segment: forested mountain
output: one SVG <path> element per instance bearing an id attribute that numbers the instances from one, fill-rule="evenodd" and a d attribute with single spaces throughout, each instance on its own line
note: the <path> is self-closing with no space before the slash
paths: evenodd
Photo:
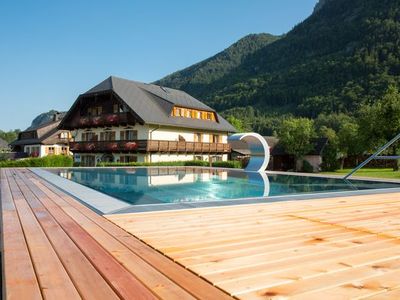
<path id="1" fill-rule="evenodd" d="M 361 106 L 371 104 L 383 97 L 389 86 L 400 87 L 400 2 L 396 0 L 320 0 L 313 14 L 281 38 L 265 35 L 250 35 L 213 57 L 162 79 L 156 83 L 167 86 L 182 89 L 197 97 L 224 114 L 246 118 L 250 113 L 256 116 L 282 115 L 287 113 L 314 118 L 320 114 L 343 113 L 351 115 L 355 114 Z M 272 124 L 266 123 L 264 129 Z M 254 123 L 249 124 L 254 128 Z"/>
<path id="2" fill-rule="evenodd" d="M 212 84 L 230 73 L 241 65 L 247 57 L 256 52 L 265 46 L 279 39 L 279 37 L 264 33 L 260 34 L 251 34 L 246 36 L 216 55 L 180 71 L 174 73 L 155 83 L 162 85 L 186 89 L 195 94 L 203 92 L 205 86 Z"/>

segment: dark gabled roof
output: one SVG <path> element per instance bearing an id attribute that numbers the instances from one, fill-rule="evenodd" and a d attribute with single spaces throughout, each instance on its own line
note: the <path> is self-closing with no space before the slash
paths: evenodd
<path id="1" fill-rule="evenodd" d="M 3 149 L 8 148 L 8 142 L 7 142 L 4 140 L 0 138 L 0 149 Z"/>
<path id="2" fill-rule="evenodd" d="M 59 124 L 60 124 L 61 120 L 54 121 L 50 121 L 39 125 L 34 127 L 30 127 L 26 130 L 20 133 L 19 138 L 10 144 L 12 146 L 22 145 L 43 144 L 54 144 L 58 142 L 58 133 L 61 132 L 58 128 Z M 20 135 L 25 132 L 36 132 L 36 138 L 26 139 L 20 139 Z"/>
<path id="3" fill-rule="evenodd" d="M 138 82 L 111 76 L 83 94 L 78 97 L 77 101 L 81 98 L 93 94 L 112 91 L 135 112 L 144 123 L 168 126 L 181 127 L 229 132 L 236 132 L 235 128 L 219 115 L 211 108 L 183 91 L 155 85 Z M 213 122 L 205 120 L 175 117 L 170 115 L 174 106 L 178 106 L 214 112 L 216 113 L 218 122 Z"/>

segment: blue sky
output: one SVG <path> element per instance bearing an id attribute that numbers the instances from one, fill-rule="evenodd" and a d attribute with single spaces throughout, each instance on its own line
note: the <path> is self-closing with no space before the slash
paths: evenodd
<path id="1" fill-rule="evenodd" d="M 218 0 L 186 1 L 182 0 L 154 1 L 122 0 L 106 1 L 100 0 L 74 1 L 43 1 L 5 0 L 0 3 L 0 129 L 5 130 L 27 127 L 35 116 L 50 109 L 67 110 L 79 94 L 84 92 L 110 75 L 146 82 L 154 81 L 217 53 L 247 34 L 265 32 L 275 34 L 283 34 L 310 15 L 317 0 Z"/>

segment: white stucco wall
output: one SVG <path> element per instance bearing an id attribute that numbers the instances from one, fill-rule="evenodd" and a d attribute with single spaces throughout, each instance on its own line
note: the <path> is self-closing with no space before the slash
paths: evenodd
<path id="1" fill-rule="evenodd" d="M 28 154 L 29 155 L 31 155 L 33 146 L 34 147 L 37 147 L 39 150 L 38 157 L 44 157 L 48 155 L 48 151 L 46 151 L 49 147 L 53 147 L 54 148 L 54 152 L 53 154 L 57 155 L 62 154 L 62 148 L 67 146 L 63 145 L 59 145 L 57 144 L 51 145 L 45 145 L 37 144 L 35 145 L 28 145 L 24 146 L 24 152 Z M 72 153 L 67 152 L 70 154 Z"/>

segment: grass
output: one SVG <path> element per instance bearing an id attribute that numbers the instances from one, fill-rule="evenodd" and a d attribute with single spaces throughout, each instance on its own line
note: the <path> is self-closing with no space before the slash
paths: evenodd
<path id="1" fill-rule="evenodd" d="M 400 179 L 400 173 L 399 171 L 395 171 L 394 172 L 392 168 L 363 168 L 359 170 L 352 176 L 365 177 L 381 178 L 396 179 Z M 345 175 L 351 171 L 353 169 L 342 169 L 344 170 L 339 170 L 332 172 L 323 172 L 320 174 L 339 175 Z"/>

